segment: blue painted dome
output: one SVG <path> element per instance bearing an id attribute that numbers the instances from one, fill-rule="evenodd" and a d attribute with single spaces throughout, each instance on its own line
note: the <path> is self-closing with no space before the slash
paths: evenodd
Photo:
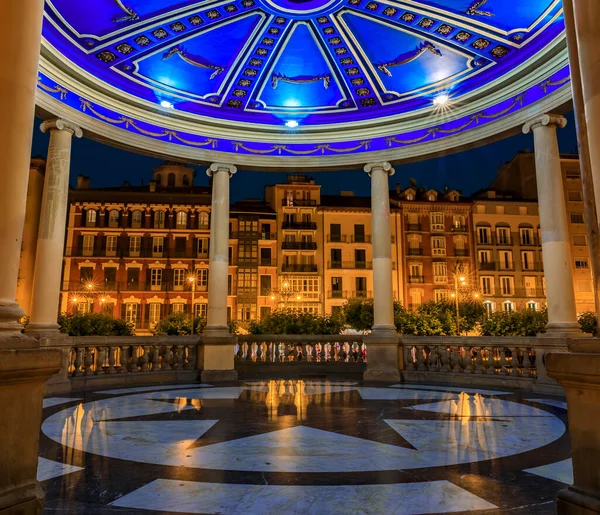
<path id="1" fill-rule="evenodd" d="M 509 74 L 562 34 L 563 26 L 560 0 L 413 0 L 395 1 L 363 0 L 242 0 L 218 1 L 165 0 L 47 0 L 43 34 L 47 44 L 66 57 L 68 61 L 105 84 L 133 97 L 185 113 L 218 119 L 282 127 L 288 120 L 306 126 L 342 124 L 412 113 L 431 106 L 438 95 L 447 95 L 452 102 L 465 102 L 474 92 Z"/>

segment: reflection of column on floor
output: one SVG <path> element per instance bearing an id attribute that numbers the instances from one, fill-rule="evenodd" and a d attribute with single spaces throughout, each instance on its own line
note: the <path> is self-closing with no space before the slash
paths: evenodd
<path id="1" fill-rule="evenodd" d="M 44 122 L 41 127 L 42 132 L 50 132 L 50 139 L 39 225 L 33 291 L 31 319 L 26 331 L 31 334 L 58 333 L 59 329 L 57 322 L 60 294 L 60 288 L 67 215 L 72 136 L 82 137 L 82 130 L 77 126 L 61 118 Z"/>
<path id="2" fill-rule="evenodd" d="M 24 0 L 20 2 L 0 1 L 0 119 L 0 205 L 2 209 L 0 221 L 0 404 L 2 411 L 0 418 L 0 513 L 38 514 L 42 511 L 42 491 L 36 480 L 38 450 L 44 382 L 60 368 L 60 352 L 40 350 L 37 340 L 21 334 L 22 326 L 18 321 L 24 314 L 15 299 L 26 207 L 28 178 L 30 165 L 35 96 L 44 0 Z"/>
<path id="3" fill-rule="evenodd" d="M 373 236 L 373 267 L 374 323 L 371 334 L 364 338 L 368 351 L 368 360 L 367 369 L 364 374 L 364 380 L 391 381 L 399 380 L 398 338 L 394 323 L 392 265 L 390 217 L 389 184 L 389 176 L 394 174 L 394 170 L 388 162 L 377 163 L 367 164 L 364 168 L 371 178 L 371 204 Z"/>
<path id="4" fill-rule="evenodd" d="M 547 336 L 577 336 L 581 334 L 579 325 L 577 321 L 568 223 L 556 129 L 566 127 L 566 119 L 558 115 L 544 114 L 533 119 L 522 128 L 524 133 L 534 132 L 535 158 L 541 233 L 542 233 L 542 252 L 546 281 L 548 315 Z"/>
<path id="5" fill-rule="evenodd" d="M 204 332 L 203 347 L 203 352 L 199 353 L 198 367 L 202 370 L 201 377 L 203 381 L 209 382 L 233 380 L 237 379 L 237 373 L 234 368 L 234 348 L 237 341 L 236 337 L 230 334 L 227 323 L 227 301 L 229 230 L 229 180 L 238 169 L 232 164 L 213 163 L 206 172 L 212 179 L 212 202 L 210 224 L 209 274 L 208 279 L 208 306 L 207 325 Z"/>

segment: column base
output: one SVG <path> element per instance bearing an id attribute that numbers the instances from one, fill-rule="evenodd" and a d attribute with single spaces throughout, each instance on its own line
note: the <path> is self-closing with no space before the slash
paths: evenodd
<path id="1" fill-rule="evenodd" d="M 213 326 L 204 331 L 203 344 L 199 349 L 197 363 L 197 368 L 201 370 L 201 380 L 204 382 L 218 382 L 233 381 L 237 380 L 237 371 L 235 370 L 234 355 L 234 348 L 237 342 L 237 336 L 230 334 L 226 326 Z"/>
<path id="2" fill-rule="evenodd" d="M 559 338 L 578 338 L 585 336 L 581 331 L 581 327 L 578 322 L 573 322 L 569 323 L 568 322 L 564 323 L 549 323 L 546 327 L 546 333 L 541 333 L 536 336 L 544 339 L 544 337 Z"/>
<path id="3" fill-rule="evenodd" d="M 363 381 L 384 382 L 395 382 L 400 381 L 399 360 L 399 338 L 394 326 L 374 326 L 371 334 L 364 336 L 363 341 L 367 347 L 367 369 L 363 375 Z"/>
<path id="4" fill-rule="evenodd" d="M 595 497 L 590 496 L 571 488 L 559 491 L 557 498 L 557 511 L 558 515 L 595 515 L 600 514 L 600 499 Z"/>
<path id="5" fill-rule="evenodd" d="M 24 312 L 16 302 L 12 301 L 3 303 L 0 299 L 0 340 L 3 340 L 17 338 L 22 338 L 23 325 L 18 321 L 24 316 Z"/>
<path id="6" fill-rule="evenodd" d="M 25 333 L 34 337 L 38 338 L 44 336 L 58 336 L 60 333 L 60 327 L 57 323 L 51 324 L 39 324 L 31 323 L 25 328 Z"/>
<path id="7" fill-rule="evenodd" d="M 0 514 L 36 515 L 42 511 L 43 493 L 36 480 L 39 437 L 42 415 L 42 405 L 45 381 L 60 369 L 61 363 L 61 354 L 58 350 L 38 349 L 9 349 L 0 351 L 0 405 L 2 409 L 0 420 L 0 455 L 2 459 L 3 472 L 0 476 Z"/>

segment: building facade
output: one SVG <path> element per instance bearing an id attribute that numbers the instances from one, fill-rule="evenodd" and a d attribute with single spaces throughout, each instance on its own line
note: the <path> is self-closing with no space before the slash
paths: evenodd
<path id="1" fill-rule="evenodd" d="M 80 176 L 70 196 L 61 303 L 61 312 L 104 311 L 135 323 L 140 335 L 169 313 L 183 312 L 205 317 L 208 300 L 208 260 L 210 248 L 211 187 L 193 187 L 193 169 L 167 162 L 153 171 L 154 177 L 147 186 L 91 189 L 87 178 Z M 414 185 L 390 191 L 394 298 L 412 310 L 429 301 L 451 300 L 455 295 L 481 297 L 490 312 L 498 310 L 542 309 L 545 305 L 545 289 L 537 202 L 523 197 L 519 191 L 531 194 L 531 182 L 526 176 L 530 155 L 521 154 L 501 169 L 496 185 L 508 190 L 488 189 L 465 200 L 457 190 L 425 190 Z M 321 188 L 312 178 L 296 174 L 288 176 L 288 182 L 265 187 L 265 199 L 248 199 L 231 205 L 229 231 L 228 318 L 243 324 L 281 308 L 318 313 L 336 313 L 350 297 L 372 298 L 373 288 L 370 199 L 345 192 L 334 196 L 321 194 Z M 573 264 L 578 312 L 593 310 L 588 251 L 581 204 L 581 188 L 576 159 L 563 158 L 573 244 Z M 465 279 L 458 290 L 457 275 Z"/>

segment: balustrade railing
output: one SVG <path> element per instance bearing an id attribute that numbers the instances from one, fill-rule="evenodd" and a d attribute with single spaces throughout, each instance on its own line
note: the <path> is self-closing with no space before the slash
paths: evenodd
<path id="1" fill-rule="evenodd" d="M 367 363 L 367 348 L 363 341 L 362 335 L 317 336 L 305 335 L 256 335 L 254 336 L 239 336 L 234 352 L 236 362 L 243 363 L 287 363 L 298 362 L 319 364 L 320 363 Z"/>

